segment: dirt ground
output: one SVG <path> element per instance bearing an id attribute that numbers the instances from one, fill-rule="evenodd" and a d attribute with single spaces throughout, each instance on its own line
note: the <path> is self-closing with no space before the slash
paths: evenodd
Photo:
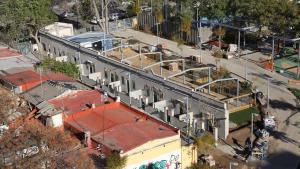
<path id="1" fill-rule="evenodd" d="M 229 169 L 229 163 L 232 162 L 237 162 L 239 164 L 238 166 L 234 168 L 233 166 L 232 169 L 248 169 L 247 165 L 246 164 L 246 163 L 236 159 L 229 155 L 217 149 L 213 149 L 215 150 L 212 150 L 208 153 L 211 154 L 214 158 L 214 159 L 217 163 L 217 167 L 225 169 Z"/>
<path id="2" fill-rule="evenodd" d="M 221 167 L 219 168 L 229 169 L 229 163 L 232 162 L 236 162 L 240 165 L 236 167 L 232 167 L 233 169 L 237 168 L 238 169 L 248 169 L 252 168 L 248 166 L 245 161 L 243 161 L 221 151 L 217 149 L 215 149 L 208 152 L 215 158 L 213 159 L 217 161 L 217 166 Z M 230 133 L 227 139 L 225 140 L 227 144 L 240 147 L 241 149 L 245 147 L 246 139 L 250 137 L 250 126 L 248 126 L 235 131 Z"/>
<path id="3" fill-rule="evenodd" d="M 235 145 L 241 147 L 239 146 L 244 147 L 245 145 L 246 139 L 250 137 L 251 130 L 250 126 L 246 126 L 248 127 L 245 127 L 236 131 L 230 133 L 227 139 L 226 140 L 227 143 L 231 145 Z"/>

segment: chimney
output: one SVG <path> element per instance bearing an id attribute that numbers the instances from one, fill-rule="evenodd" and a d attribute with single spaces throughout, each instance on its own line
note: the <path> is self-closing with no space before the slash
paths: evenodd
<path id="1" fill-rule="evenodd" d="M 92 109 L 96 108 L 95 103 L 92 103 L 91 107 Z"/>
<path id="2" fill-rule="evenodd" d="M 120 102 L 120 96 L 117 96 L 116 98 L 116 102 Z"/>

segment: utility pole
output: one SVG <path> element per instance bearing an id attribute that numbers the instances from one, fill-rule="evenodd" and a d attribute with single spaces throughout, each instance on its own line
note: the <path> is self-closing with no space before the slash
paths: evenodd
<path id="1" fill-rule="evenodd" d="M 188 103 L 188 98 L 189 100 L 188 96 L 185 97 L 186 101 L 186 121 L 187 127 L 186 132 L 189 137 L 189 116 Z"/>
<path id="2" fill-rule="evenodd" d="M 298 47 L 298 56 L 297 69 L 297 79 L 299 79 L 300 71 L 299 73 L 300 59 L 300 42 L 299 40 Z"/>
<path id="3" fill-rule="evenodd" d="M 270 99 L 269 92 L 269 87 L 270 83 L 269 85 L 270 81 L 270 78 L 267 78 L 267 109 L 269 109 L 269 97 Z"/>

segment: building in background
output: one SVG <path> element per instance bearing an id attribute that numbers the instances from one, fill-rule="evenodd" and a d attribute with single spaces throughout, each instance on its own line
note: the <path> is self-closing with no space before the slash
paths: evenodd
<path id="1" fill-rule="evenodd" d="M 73 36 L 74 34 L 73 25 L 71 24 L 59 22 L 56 22 L 52 24 L 45 27 L 44 30 L 48 33 L 58 37 L 64 37 Z"/>
<path id="2" fill-rule="evenodd" d="M 70 37 L 66 37 L 67 40 L 80 44 L 81 47 L 83 47 L 91 49 L 103 51 L 111 49 L 113 47 L 113 43 L 112 40 L 114 38 L 110 35 L 108 35 L 103 32 L 88 32 L 81 34 L 72 36 Z"/>

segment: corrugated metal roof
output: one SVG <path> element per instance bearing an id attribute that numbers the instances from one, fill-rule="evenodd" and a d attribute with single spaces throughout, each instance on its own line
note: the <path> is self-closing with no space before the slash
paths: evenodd
<path id="1" fill-rule="evenodd" d="M 65 124 L 82 132 L 90 131 L 93 140 L 99 143 L 103 144 L 108 147 L 112 150 L 118 150 L 122 149 L 125 153 L 126 152 L 142 145 L 148 142 L 153 140 L 165 138 L 173 136 L 178 135 L 178 130 L 164 123 L 145 114 L 127 106 L 121 103 L 115 103 L 117 102 L 101 106 L 94 109 L 91 109 L 76 113 L 70 115 L 65 118 Z"/>

